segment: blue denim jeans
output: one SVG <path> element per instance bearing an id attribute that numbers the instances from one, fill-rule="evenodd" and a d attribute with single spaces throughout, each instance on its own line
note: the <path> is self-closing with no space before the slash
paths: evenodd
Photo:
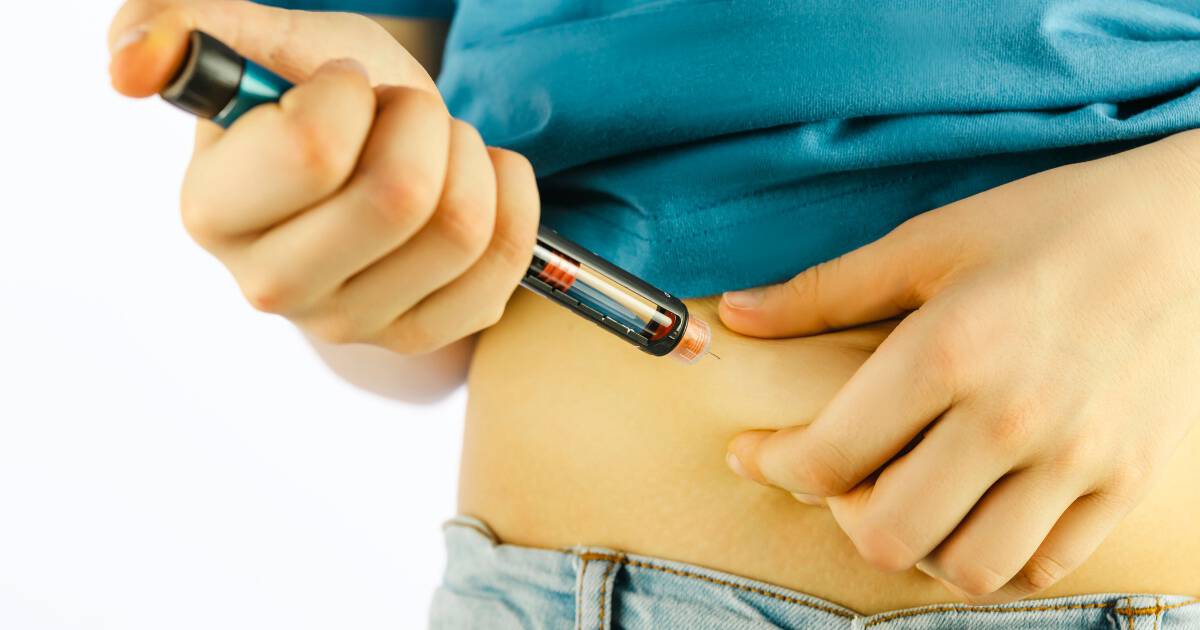
<path id="1" fill-rule="evenodd" d="M 446 524 L 448 559 L 444 580 L 433 600 L 430 627 L 436 630 L 513 629 L 595 630 L 608 629 L 758 630 L 763 629 L 921 629 L 950 628 L 970 630 L 1001 629 L 1064 629 L 1143 630 L 1200 629 L 1200 600 L 1182 596 L 1123 594 L 1096 594 L 1024 601 L 994 606 L 942 604 L 864 615 L 821 599 L 765 583 L 691 565 L 597 548 L 576 548 L 560 551 L 502 545 L 484 522 L 468 517 L 457 517 Z"/>

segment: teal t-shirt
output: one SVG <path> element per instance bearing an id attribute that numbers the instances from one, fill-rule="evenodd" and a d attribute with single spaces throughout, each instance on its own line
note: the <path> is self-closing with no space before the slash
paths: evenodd
<path id="1" fill-rule="evenodd" d="M 1038 171 L 1107 154 L 1200 125 L 1200 0 L 660 0 L 529 0 L 295 2 L 271 1 L 274 5 L 454 19 L 438 84 L 453 114 L 476 125 L 489 143 L 523 152 L 537 168 L 547 225 L 678 296 L 695 296 L 778 281 L 877 238 L 913 215 Z"/>

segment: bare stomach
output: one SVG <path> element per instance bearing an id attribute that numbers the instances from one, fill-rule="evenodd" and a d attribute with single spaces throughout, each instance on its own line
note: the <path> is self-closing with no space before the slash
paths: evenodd
<path id="1" fill-rule="evenodd" d="M 687 562 L 777 584 L 829 600 L 866 613 L 954 600 L 937 583 L 914 570 L 887 575 L 865 564 L 825 510 L 800 504 L 785 493 L 738 479 L 723 464 L 729 438 L 746 429 L 807 424 L 891 330 L 893 322 L 813 337 L 783 340 L 756 340 L 739 336 L 721 327 L 712 298 L 689 302 L 690 310 L 714 325 L 713 348 L 723 360 L 707 359 L 692 367 L 641 354 L 613 337 L 538 297 L 519 290 L 502 321 L 481 337 L 472 364 L 459 496 L 460 511 L 487 521 L 505 543 L 556 549 L 582 544 Z M 1151 494 L 1117 529 L 1087 563 L 1043 596 L 1104 592 L 1146 592 L 1200 596 L 1200 431 L 1194 431 L 1169 462 Z"/>

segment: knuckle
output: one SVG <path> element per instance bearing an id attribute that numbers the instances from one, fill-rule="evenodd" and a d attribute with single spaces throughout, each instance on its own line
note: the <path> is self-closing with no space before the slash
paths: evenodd
<path id="1" fill-rule="evenodd" d="M 1019 590 L 1026 593 L 1035 593 L 1046 589 L 1060 581 L 1069 572 L 1066 566 L 1049 556 L 1043 555 L 1034 555 L 1016 577 L 1017 585 Z"/>
<path id="2" fill-rule="evenodd" d="M 895 534 L 895 529 L 887 519 L 876 517 L 869 517 L 856 529 L 853 537 L 855 545 L 863 559 L 878 570 L 886 572 L 901 571 L 912 567 L 920 558 L 913 550 L 912 546 Z"/>
<path id="3" fill-rule="evenodd" d="M 339 88 L 341 97 L 345 99 L 346 111 L 345 119 L 354 123 L 353 127 L 357 130 L 359 140 L 365 139 L 367 133 L 374 122 L 377 106 L 377 96 L 369 78 L 358 72 L 346 72 L 340 80 Z"/>
<path id="4" fill-rule="evenodd" d="M 493 326 L 501 320 L 506 310 L 506 304 L 503 302 L 498 302 L 497 304 L 479 309 L 481 316 L 480 323 L 471 332 L 476 332 Z"/>
<path id="5" fill-rule="evenodd" d="M 509 182 L 501 185 L 529 186 L 533 203 L 497 203 L 495 232 L 492 245 L 498 257 L 508 265 L 523 270 L 530 264 L 532 250 L 536 242 L 540 209 L 537 200 L 536 180 L 532 177 L 532 167 L 528 167 L 530 171 L 526 182 Z M 498 195 L 501 199 L 506 195 Z"/>
<path id="6" fill-rule="evenodd" d="M 450 122 L 451 130 L 451 135 L 455 137 L 460 137 L 476 147 L 480 147 L 484 146 L 484 141 L 479 131 L 472 125 L 458 118 L 451 118 Z"/>
<path id="7" fill-rule="evenodd" d="M 320 76 L 321 80 L 330 82 L 329 88 L 340 100 L 339 104 L 360 108 L 365 104 L 374 101 L 375 92 L 368 77 L 361 71 L 366 69 L 362 64 L 352 57 L 345 57 L 318 67 L 318 72 L 323 72 Z"/>
<path id="8" fill-rule="evenodd" d="M 504 266 L 513 269 L 516 273 L 521 273 L 528 268 L 532 260 L 532 252 L 536 241 L 535 232 L 531 230 L 518 232 L 510 222 L 503 222 L 497 227 L 491 246 L 494 250 L 496 256 Z"/>
<path id="9" fill-rule="evenodd" d="M 941 564 L 947 582 L 958 588 L 968 595 L 978 597 L 993 593 L 1002 588 L 1008 581 L 1007 577 L 994 570 L 976 562 L 957 560 L 952 560 Z"/>
<path id="10" fill-rule="evenodd" d="M 221 232 L 215 213 L 210 210 L 208 206 L 194 196 L 185 192 L 180 199 L 180 218 L 184 229 L 196 243 L 207 249 L 211 247 L 218 239 Z"/>
<path id="11" fill-rule="evenodd" d="M 818 440 L 808 445 L 803 455 L 792 458 L 790 475 L 796 486 L 790 490 L 803 492 L 820 496 L 834 496 L 840 494 L 853 487 L 854 481 L 848 473 L 850 461 L 846 453 L 837 445 L 827 440 Z"/>
<path id="12" fill-rule="evenodd" d="M 922 359 L 942 378 L 958 383 L 968 371 L 977 330 L 980 325 L 978 317 L 970 307 L 955 304 L 943 305 L 937 313 L 936 329 L 926 346 L 927 353 Z"/>
<path id="13" fill-rule="evenodd" d="M 421 169 L 400 168 L 394 170 L 394 174 L 389 174 L 372 177 L 368 189 L 368 202 L 371 207 L 388 225 L 407 230 L 424 221 L 428 216 L 435 204 L 439 185 L 430 177 L 421 172 Z"/>
<path id="14" fill-rule="evenodd" d="M 939 373 L 945 375 L 959 374 L 962 368 L 962 363 L 964 359 L 964 343 L 960 329 L 956 322 L 942 327 L 933 337 L 927 347 L 928 355 L 925 359 L 928 364 Z"/>
<path id="15" fill-rule="evenodd" d="M 1049 457 L 1049 465 L 1054 472 L 1061 474 L 1067 474 L 1092 470 L 1099 461 L 1099 449 L 1094 441 L 1079 437 L 1075 437 L 1067 440 L 1058 445 Z"/>
<path id="16" fill-rule="evenodd" d="M 495 169 L 516 177 L 532 178 L 534 174 L 534 169 L 530 161 L 523 155 L 517 152 L 497 147 L 488 147 L 489 155 Z"/>
<path id="17" fill-rule="evenodd" d="M 279 275 L 265 274 L 256 278 L 244 280 L 239 284 L 245 298 L 253 308 L 263 313 L 282 314 L 289 312 L 293 308 L 299 293 L 291 284 Z"/>
<path id="18" fill-rule="evenodd" d="M 470 180 L 465 176 L 452 178 L 458 180 L 445 188 L 441 193 L 440 205 L 477 215 L 487 219 L 494 217 L 496 200 L 494 190 L 487 181 L 482 183 Z"/>
<path id="19" fill-rule="evenodd" d="M 306 328 L 310 334 L 326 343 L 336 345 L 342 345 L 361 342 L 366 338 L 363 328 L 356 319 L 341 309 L 334 308 L 315 318 L 307 324 Z"/>
<path id="20" fill-rule="evenodd" d="M 357 156 L 343 139 L 342 140 L 331 126 L 309 116 L 289 115 L 287 119 L 287 134 L 291 142 L 291 154 L 301 172 L 306 175 L 313 185 L 323 190 L 331 190 L 337 188 L 353 169 Z"/>
<path id="21" fill-rule="evenodd" d="M 1131 459 L 1115 462 L 1112 471 L 1108 491 L 1105 493 L 1109 501 L 1117 503 L 1130 508 L 1140 500 L 1147 488 L 1150 476 L 1150 470 L 1148 465 Z"/>
<path id="22" fill-rule="evenodd" d="M 431 332 L 411 318 L 405 318 L 392 326 L 386 333 L 381 341 L 381 345 L 400 354 L 409 355 L 419 355 L 428 353 L 437 349 L 442 345 Z"/>
<path id="23" fill-rule="evenodd" d="M 497 179 L 499 198 L 512 200 L 507 204 L 507 210 L 521 213 L 520 217 L 528 220 L 531 225 L 537 226 L 541 208 L 539 190 L 535 169 L 531 162 L 522 154 L 489 146 L 488 151 Z"/>
<path id="24" fill-rule="evenodd" d="M 436 95 L 421 89 L 405 86 L 389 87 L 388 98 L 391 106 L 402 109 L 405 115 L 415 117 L 444 119 L 447 115 L 443 101 Z"/>
<path id="25" fill-rule="evenodd" d="M 475 310 L 469 324 L 465 326 L 461 332 L 464 337 L 489 328 L 499 322 L 505 311 L 504 304 L 498 306 L 492 305 L 480 307 Z"/>
<path id="26" fill-rule="evenodd" d="M 902 247 L 908 247 L 915 243 L 919 244 L 928 240 L 930 235 L 945 233 L 936 225 L 931 225 L 935 218 L 928 211 L 909 217 L 880 240 L 886 244 Z M 899 294 L 897 304 L 910 308 L 916 308 L 934 296 L 936 292 L 935 286 L 939 283 L 926 274 L 917 273 L 914 265 L 900 270 L 899 278 L 907 285 L 907 289 Z"/>
<path id="27" fill-rule="evenodd" d="M 439 229 L 446 240 L 460 252 L 473 259 L 482 254 L 490 241 L 494 224 L 489 216 L 490 210 L 471 193 L 463 191 L 453 191 L 444 196 L 437 215 Z"/>
<path id="28" fill-rule="evenodd" d="M 1020 450 L 1031 442 L 1036 433 L 1037 423 L 1034 411 L 1027 406 L 1014 404 L 1006 407 L 993 416 L 985 420 L 985 436 L 987 443 L 1000 452 L 1009 453 Z"/>
<path id="29" fill-rule="evenodd" d="M 821 306 L 819 289 L 821 282 L 821 277 L 833 269 L 838 259 L 833 259 L 818 264 L 798 274 L 783 284 L 784 290 L 790 292 L 797 303 L 815 305 L 811 312 L 817 318 L 820 326 L 826 328 L 833 327 L 834 323 L 828 320 L 826 315 L 830 310 Z"/>

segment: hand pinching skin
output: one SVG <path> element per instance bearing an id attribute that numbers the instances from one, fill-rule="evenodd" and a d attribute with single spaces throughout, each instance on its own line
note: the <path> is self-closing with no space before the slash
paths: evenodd
<path id="1" fill-rule="evenodd" d="M 742 476 L 783 488 L 808 502 L 824 502 L 865 559 L 883 571 L 918 567 L 974 601 L 992 603 L 1024 597 L 1051 586 L 1083 562 L 1142 497 L 1155 474 L 1200 416 L 1200 335 L 1200 251 L 1194 246 L 1200 223 L 1200 132 L 1188 132 L 1118 155 L 1037 174 L 913 218 L 877 242 L 810 269 L 784 284 L 724 296 L 721 318 L 734 331 L 761 337 L 799 336 L 910 313 L 809 425 L 777 431 L 755 431 L 738 436 L 729 446 L 729 465 Z"/>

